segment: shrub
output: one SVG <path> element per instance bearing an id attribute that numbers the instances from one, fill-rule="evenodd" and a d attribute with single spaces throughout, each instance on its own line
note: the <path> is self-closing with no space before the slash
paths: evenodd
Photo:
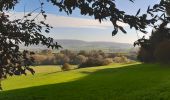
<path id="1" fill-rule="evenodd" d="M 166 63 L 170 62 L 170 40 L 166 40 L 162 42 L 156 47 L 154 54 L 154 56 L 158 62 L 161 62 Z"/>
<path id="2" fill-rule="evenodd" d="M 66 64 L 64 63 L 69 63 L 70 62 L 70 58 L 64 54 L 58 53 L 60 54 L 56 54 L 55 57 L 55 59 L 57 63 L 57 64 L 62 65 Z"/>
<path id="3" fill-rule="evenodd" d="M 35 59 L 35 64 L 38 65 L 46 65 L 53 64 L 52 61 L 53 58 L 54 60 L 53 56 L 49 55 L 42 55 L 36 54 L 32 57 Z"/>
<path id="4" fill-rule="evenodd" d="M 92 57 L 90 57 L 87 61 L 79 65 L 80 68 L 84 67 L 82 68 L 87 67 L 101 66 L 103 65 L 103 59 Z"/>
<path id="5" fill-rule="evenodd" d="M 127 57 L 123 56 L 119 56 L 121 57 L 117 57 L 113 58 L 113 61 L 117 63 L 129 63 L 130 61 Z"/>
<path id="6" fill-rule="evenodd" d="M 79 65 L 79 68 L 90 67 L 102 66 L 107 65 L 111 63 L 113 63 L 113 59 L 111 58 L 107 58 L 103 59 L 105 58 L 102 58 L 98 57 L 100 58 L 90 57 L 87 61 Z"/>
<path id="7" fill-rule="evenodd" d="M 73 63 L 78 65 L 83 63 L 87 61 L 87 57 L 86 57 L 83 55 L 80 55 L 76 56 L 73 62 Z"/>
<path id="8" fill-rule="evenodd" d="M 113 59 L 111 58 L 105 58 L 103 61 L 103 65 L 108 65 L 112 63 L 113 63 Z"/>
<path id="9" fill-rule="evenodd" d="M 66 63 L 64 64 L 63 65 L 61 69 L 64 71 L 68 71 L 72 69 L 70 64 Z"/>

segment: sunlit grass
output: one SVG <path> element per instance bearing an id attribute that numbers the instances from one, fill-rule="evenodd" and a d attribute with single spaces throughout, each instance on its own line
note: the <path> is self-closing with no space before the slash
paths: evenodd
<path id="1" fill-rule="evenodd" d="M 0 93 L 0 100 L 169 100 L 170 96 L 170 65 L 148 64 L 142 64 L 138 63 L 136 64 L 127 65 L 123 64 L 114 64 L 107 66 L 96 67 L 79 69 L 63 72 L 59 67 L 53 66 L 41 66 L 34 69 L 38 72 L 35 76 L 30 75 L 18 77 L 14 77 L 3 81 L 3 85 L 4 91 Z"/>

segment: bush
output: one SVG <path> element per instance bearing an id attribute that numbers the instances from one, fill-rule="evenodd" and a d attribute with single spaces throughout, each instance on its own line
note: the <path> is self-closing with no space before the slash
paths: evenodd
<path id="1" fill-rule="evenodd" d="M 100 58 L 90 57 L 87 61 L 79 65 L 79 68 L 90 67 L 102 66 L 107 65 L 111 63 L 113 63 L 113 59 L 111 58 L 105 58 L 105 59 L 98 57 Z"/>
<path id="2" fill-rule="evenodd" d="M 154 54 L 154 56 L 158 62 L 169 63 L 170 61 L 170 40 L 166 40 L 162 42 L 156 47 Z"/>
<path id="3" fill-rule="evenodd" d="M 66 63 L 70 63 L 70 59 L 67 55 L 59 53 L 55 55 L 55 59 L 57 63 L 57 64 L 62 65 L 64 65 Z"/>
<path id="4" fill-rule="evenodd" d="M 45 55 L 35 54 L 36 55 L 33 55 L 34 60 L 35 58 L 35 65 L 51 65 L 56 64 L 55 59 L 56 58 L 52 55 Z"/>
<path id="5" fill-rule="evenodd" d="M 79 55 L 77 56 L 76 56 L 73 62 L 73 64 L 77 64 L 78 65 L 83 63 L 86 62 L 87 59 L 88 58 L 83 55 Z"/>
<path id="6" fill-rule="evenodd" d="M 64 64 L 63 65 L 61 69 L 64 71 L 68 71 L 72 69 L 70 64 L 66 63 Z"/>
<path id="7" fill-rule="evenodd" d="M 90 57 L 87 61 L 79 65 L 80 68 L 88 67 L 101 66 L 103 65 L 103 60 L 99 58 Z"/>
<path id="8" fill-rule="evenodd" d="M 113 59 L 111 58 L 105 58 L 103 61 L 103 65 L 108 65 L 112 63 L 113 63 Z"/>
<path id="9" fill-rule="evenodd" d="M 119 56 L 121 57 L 117 57 L 113 58 L 113 61 L 117 63 L 129 63 L 130 61 L 127 57 L 123 56 Z"/>

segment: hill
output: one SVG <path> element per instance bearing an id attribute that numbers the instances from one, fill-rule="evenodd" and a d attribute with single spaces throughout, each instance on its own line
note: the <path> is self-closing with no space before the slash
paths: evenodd
<path id="1" fill-rule="evenodd" d="M 62 72 L 57 72 L 60 71 L 58 67 L 52 66 L 44 66 L 36 67 L 36 71 L 39 73 L 34 76 L 31 75 L 18 77 L 14 77 L 3 81 L 4 91 L 0 93 L 0 100 L 169 100 L 170 96 L 169 91 L 170 93 L 170 69 L 169 65 L 147 64 L 133 64 L 129 65 L 119 64 L 113 64 L 113 65 L 98 67 L 79 69 L 70 71 Z"/>
<path id="2" fill-rule="evenodd" d="M 54 41 L 59 43 L 63 48 L 63 49 L 67 49 L 75 51 L 84 50 L 102 50 L 108 52 L 126 52 L 131 49 L 134 48 L 132 44 L 124 43 L 108 42 L 104 42 L 100 41 L 96 42 L 90 42 L 78 40 L 73 40 L 57 39 L 59 40 L 54 40 Z M 48 49 L 47 48 L 41 45 L 38 46 L 34 45 L 29 47 L 25 47 L 22 45 L 21 44 L 21 49 L 25 49 L 36 50 Z"/>

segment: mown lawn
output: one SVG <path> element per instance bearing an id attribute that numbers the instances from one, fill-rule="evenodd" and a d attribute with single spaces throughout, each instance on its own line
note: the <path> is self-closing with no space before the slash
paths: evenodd
<path id="1" fill-rule="evenodd" d="M 0 92 L 0 100 L 170 100 L 170 65 L 148 64 L 135 64 L 131 65 L 113 64 L 113 65 L 98 67 L 80 69 L 64 72 L 60 71 L 59 67 L 53 66 L 46 66 L 36 67 L 37 74 L 33 76 L 31 75 L 10 78 L 2 82 L 3 89 L 5 90 Z"/>

